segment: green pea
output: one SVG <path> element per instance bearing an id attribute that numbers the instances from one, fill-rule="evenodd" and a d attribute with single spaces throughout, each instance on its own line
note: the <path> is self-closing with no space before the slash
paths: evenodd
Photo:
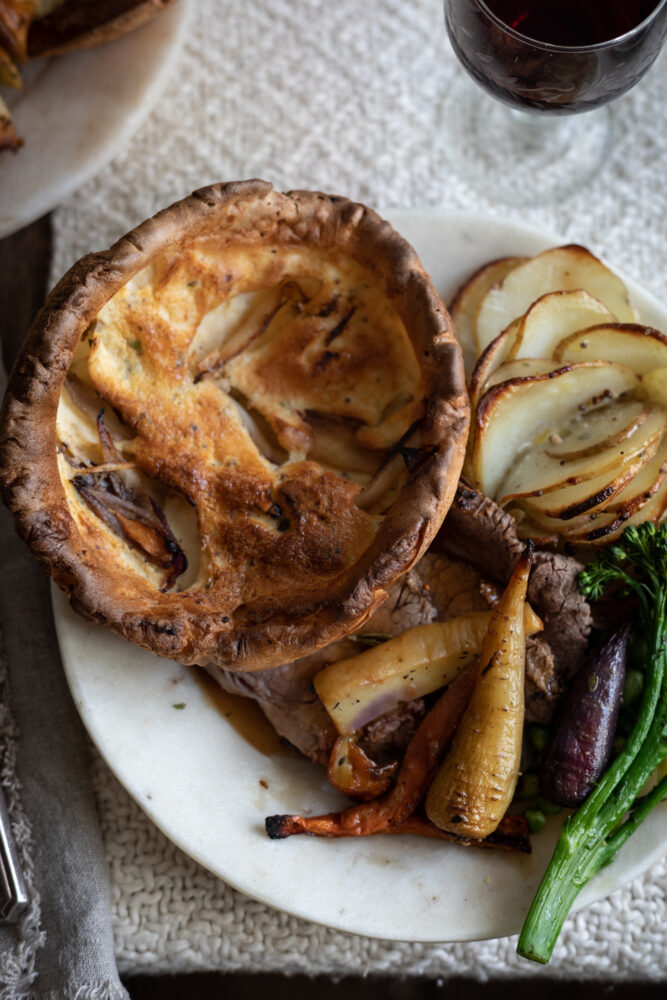
<path id="1" fill-rule="evenodd" d="M 550 739 L 550 730 L 547 726 L 539 724 L 532 724 L 528 730 L 528 737 L 533 747 L 539 752 L 544 751 Z"/>
<path id="2" fill-rule="evenodd" d="M 556 815 L 562 811 L 562 807 L 543 796 L 539 795 L 536 800 L 537 805 L 547 816 Z"/>
<path id="3" fill-rule="evenodd" d="M 530 833 L 538 833 L 546 826 L 546 816 L 542 810 L 537 808 L 533 808 L 525 810 L 524 814 Z"/>
<path id="4" fill-rule="evenodd" d="M 635 669 L 629 669 L 626 674 L 622 698 L 622 705 L 630 705 L 637 701 L 642 693 L 644 681 L 643 673 L 639 670 Z"/>
<path id="5" fill-rule="evenodd" d="M 531 773 L 525 773 L 522 778 L 519 786 L 521 799 L 531 799 L 539 794 L 539 778 L 537 774 Z"/>
<path id="6" fill-rule="evenodd" d="M 521 773 L 527 773 L 533 771 L 539 767 L 540 762 L 539 755 L 526 737 L 523 741 L 522 746 L 520 767 Z"/>

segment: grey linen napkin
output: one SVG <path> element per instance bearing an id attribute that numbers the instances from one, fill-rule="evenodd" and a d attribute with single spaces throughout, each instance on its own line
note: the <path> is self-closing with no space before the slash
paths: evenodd
<path id="1" fill-rule="evenodd" d="M 87 767 L 82 727 L 67 687 L 59 655 L 50 602 L 48 581 L 14 531 L 12 519 L 3 506 L 0 510 L 0 620 L 3 662 L 0 671 L 0 708 L 2 780 L 30 897 L 29 908 L 16 927 L 0 927 L 0 1000 L 122 1000 L 128 996 L 118 977 L 113 950 L 108 872 Z M 5 379 L 0 367 L 0 389 Z"/>

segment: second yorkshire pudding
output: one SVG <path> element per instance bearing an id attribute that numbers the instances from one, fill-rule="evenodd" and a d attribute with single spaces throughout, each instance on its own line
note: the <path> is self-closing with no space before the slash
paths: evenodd
<path id="1" fill-rule="evenodd" d="M 85 256 L 57 285 L 37 318 L 11 378 L 0 431 L 0 487 L 21 534 L 79 612 L 153 652 L 189 664 L 215 664 L 240 670 L 262 669 L 309 653 L 357 627 L 385 597 L 385 588 L 418 561 L 447 513 L 462 464 L 469 417 L 461 357 L 450 319 L 413 250 L 377 213 L 344 199 L 308 192 L 277 193 L 264 181 L 208 186 L 158 214 L 102 253 Z"/>

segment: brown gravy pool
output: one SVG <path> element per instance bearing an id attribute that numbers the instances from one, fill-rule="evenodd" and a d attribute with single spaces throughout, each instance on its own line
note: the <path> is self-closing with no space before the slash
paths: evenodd
<path id="1" fill-rule="evenodd" d="M 193 668 L 194 677 L 209 701 L 239 735 L 258 751 L 266 756 L 299 756 L 288 744 L 279 737 L 258 706 L 252 699 L 228 693 L 221 688 L 216 681 L 203 670 Z"/>

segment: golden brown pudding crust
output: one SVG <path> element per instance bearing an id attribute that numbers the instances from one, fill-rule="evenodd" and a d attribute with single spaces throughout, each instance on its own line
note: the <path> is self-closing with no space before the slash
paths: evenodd
<path id="1" fill-rule="evenodd" d="M 279 193 L 263 181 L 246 181 L 203 188 L 135 229 L 110 249 L 81 259 L 54 289 L 34 323 L 10 380 L 0 427 L 0 489 L 22 536 L 80 613 L 158 654 L 182 661 L 251 671 L 305 656 L 357 627 L 385 597 L 385 588 L 420 559 L 447 512 L 461 471 L 469 418 L 462 362 L 449 317 L 411 247 L 375 212 L 344 199 L 311 192 Z M 161 551 L 154 528 L 177 500 L 196 512 L 197 556 L 187 575 L 169 559 L 170 535 Z M 86 393 L 104 404 L 106 415 L 95 420 L 80 401 Z M 137 518 L 135 483 L 142 480 L 143 513 Z"/>

